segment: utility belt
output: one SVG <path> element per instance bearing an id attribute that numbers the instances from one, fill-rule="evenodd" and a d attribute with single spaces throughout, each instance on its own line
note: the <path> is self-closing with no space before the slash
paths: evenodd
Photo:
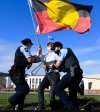
<path id="1" fill-rule="evenodd" d="M 58 72 L 60 71 L 56 69 L 51 69 L 46 73 Z"/>
<path id="2" fill-rule="evenodd" d="M 67 73 L 70 73 L 71 77 L 76 77 L 74 76 L 83 77 L 82 74 L 83 74 L 83 70 L 77 65 L 73 65 L 75 66 L 70 66 L 68 70 L 67 68 Z"/>
<path id="3" fill-rule="evenodd" d="M 69 67 L 69 71 L 71 75 L 71 77 L 74 77 L 75 75 L 75 70 L 78 66 L 76 64 L 75 66 L 71 66 Z"/>

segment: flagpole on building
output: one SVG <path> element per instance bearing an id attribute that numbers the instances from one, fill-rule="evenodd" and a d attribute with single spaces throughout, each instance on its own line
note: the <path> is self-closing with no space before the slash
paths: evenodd
<path id="1" fill-rule="evenodd" d="M 32 19 L 32 23 L 36 34 L 37 41 L 39 46 L 41 46 L 38 34 L 37 35 L 36 27 L 33 16 L 31 5 L 31 0 L 26 0 L 28 1 L 29 11 L 30 9 L 30 14 Z"/>

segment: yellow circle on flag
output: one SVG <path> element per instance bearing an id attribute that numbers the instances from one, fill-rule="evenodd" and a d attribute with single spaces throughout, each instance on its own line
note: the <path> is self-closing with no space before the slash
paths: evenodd
<path id="1" fill-rule="evenodd" d="M 68 26 L 72 29 L 74 29 L 76 27 L 79 17 L 79 15 L 77 11 L 74 6 L 74 5 L 71 4 L 63 1 L 61 0 L 50 0 L 50 2 L 45 2 L 44 4 L 46 5 L 48 14 L 51 19 L 57 24 L 61 25 L 62 26 Z"/>

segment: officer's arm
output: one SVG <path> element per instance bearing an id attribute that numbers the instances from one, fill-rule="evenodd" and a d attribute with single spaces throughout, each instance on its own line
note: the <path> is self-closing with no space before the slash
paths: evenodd
<path id="1" fill-rule="evenodd" d="M 56 63 L 53 65 L 57 68 L 59 68 L 64 60 L 66 56 L 66 55 L 68 52 L 68 50 L 67 49 L 63 49 L 60 53 L 60 54 L 57 59 Z"/>
<path id="2" fill-rule="evenodd" d="M 32 65 L 32 63 L 36 63 L 40 62 L 38 58 L 38 61 L 36 56 L 32 56 L 28 58 L 27 59 L 28 63 L 29 63 L 27 67 L 29 69 Z"/>
<path id="3" fill-rule="evenodd" d="M 42 62 L 42 58 L 39 56 L 35 55 L 34 54 L 32 63 L 35 63 Z"/>
<path id="4" fill-rule="evenodd" d="M 57 60 L 55 64 L 53 64 L 52 68 L 50 67 L 48 68 L 54 69 L 59 68 L 64 60 L 66 56 L 66 54 L 69 52 L 66 50 L 62 50 L 64 51 L 61 51 L 59 56 L 57 56 L 57 59 L 55 60 Z"/>
<path id="5" fill-rule="evenodd" d="M 60 67 L 62 63 L 61 61 L 56 61 L 56 63 L 51 66 L 46 66 L 46 69 L 56 69 Z"/>
<path id="6" fill-rule="evenodd" d="M 27 58 L 27 60 L 29 63 L 33 63 L 35 61 L 35 57 L 34 56 L 30 56 L 32 57 Z"/>
<path id="7" fill-rule="evenodd" d="M 55 68 L 59 68 L 61 65 L 66 55 L 62 52 L 61 53 L 58 57 L 56 63 L 51 67 Z"/>
<path id="8" fill-rule="evenodd" d="M 35 59 L 34 56 L 32 56 L 28 48 L 26 47 L 21 47 L 20 50 L 26 58 L 27 60 L 30 64 L 34 62 Z"/>
<path id="9" fill-rule="evenodd" d="M 35 55 L 28 59 L 28 61 L 32 61 L 30 62 L 35 63 L 41 62 L 41 57 L 40 56 L 42 53 L 42 49 L 40 45 L 38 48 L 38 51 L 37 56 Z"/>
<path id="10" fill-rule="evenodd" d="M 55 64 L 54 64 L 56 68 L 60 67 L 62 63 L 62 62 L 58 60 L 58 62 L 57 60 Z"/>

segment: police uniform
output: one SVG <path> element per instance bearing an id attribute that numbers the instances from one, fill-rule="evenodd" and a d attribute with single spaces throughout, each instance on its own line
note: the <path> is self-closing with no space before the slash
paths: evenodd
<path id="1" fill-rule="evenodd" d="M 84 81 L 82 80 L 79 85 L 79 89 L 78 92 L 80 95 L 84 95 Z"/>
<path id="2" fill-rule="evenodd" d="M 41 112 L 43 109 L 44 111 L 44 89 L 49 87 L 50 85 L 50 91 L 49 95 L 50 99 L 50 104 L 51 110 L 54 110 L 55 108 L 55 87 L 56 85 L 60 79 L 60 75 L 58 71 L 59 70 L 54 70 L 50 69 L 49 72 L 48 70 L 45 76 L 40 84 L 38 88 L 38 106 L 36 107 L 36 111 L 37 110 Z M 50 66 L 52 66 L 57 58 L 57 54 L 54 54 L 56 53 L 50 50 L 47 55 L 42 55 L 41 58 L 43 61 L 44 59 L 45 65 Z"/>
<path id="3" fill-rule="evenodd" d="M 25 71 L 26 67 L 30 64 L 27 60 L 27 58 L 31 57 L 31 52 L 30 54 L 29 48 L 25 47 L 27 46 L 21 45 L 23 46 L 18 47 L 15 53 L 14 64 L 11 69 L 9 73 L 11 79 L 16 86 L 16 93 L 7 100 L 11 103 L 10 104 L 14 106 L 18 104 L 18 106 L 17 110 L 23 110 L 24 101 L 26 96 L 29 92 L 30 90 L 28 85 L 26 81 L 25 80 Z"/>
<path id="4" fill-rule="evenodd" d="M 78 86 L 82 78 L 82 71 L 80 69 L 79 63 L 76 57 L 70 48 L 66 48 L 68 49 L 61 49 L 57 60 L 63 63 L 62 64 L 60 67 L 60 70 L 64 72 L 66 72 L 66 76 L 65 74 L 60 81 L 58 83 L 55 90 L 56 91 L 56 95 L 59 96 L 65 107 L 66 108 L 67 108 L 69 112 L 78 112 L 76 111 L 78 107 L 77 96 L 77 92 Z M 69 95 L 63 90 L 66 88 L 70 89 L 69 90 Z"/>

